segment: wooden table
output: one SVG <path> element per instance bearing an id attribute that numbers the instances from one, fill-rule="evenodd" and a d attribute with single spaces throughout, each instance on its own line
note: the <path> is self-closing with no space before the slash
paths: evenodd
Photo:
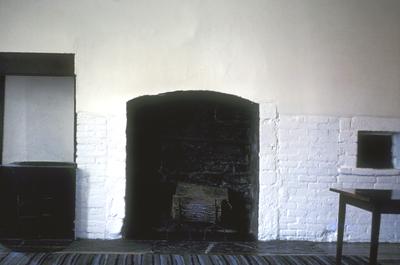
<path id="1" fill-rule="evenodd" d="M 346 207 L 347 204 L 352 205 L 371 212 L 372 214 L 371 242 L 370 243 L 370 257 L 369 255 L 370 265 L 377 265 L 377 258 L 379 239 L 379 232 L 380 228 L 381 214 L 400 214 L 400 190 L 389 190 L 367 189 L 338 189 L 332 188 L 329 190 L 340 194 L 339 201 L 338 228 L 337 241 L 336 264 L 340 265 L 342 256 L 344 227 Z"/>

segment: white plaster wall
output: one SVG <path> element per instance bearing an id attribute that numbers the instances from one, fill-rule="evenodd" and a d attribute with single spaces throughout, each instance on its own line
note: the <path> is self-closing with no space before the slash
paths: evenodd
<path id="1" fill-rule="evenodd" d="M 238 95 L 256 102 L 276 101 L 282 114 L 304 114 L 345 116 L 354 115 L 400 116 L 400 30 L 400 2 L 396 0 L 306 0 L 302 1 L 282 0 L 251 0 L 247 1 L 201 0 L 114 0 L 99 1 L 23 0 L 1 0 L 0 5 L 0 52 L 61 52 L 76 53 L 77 93 L 77 110 L 108 114 L 128 100 L 138 96 L 182 89 L 206 89 Z"/>

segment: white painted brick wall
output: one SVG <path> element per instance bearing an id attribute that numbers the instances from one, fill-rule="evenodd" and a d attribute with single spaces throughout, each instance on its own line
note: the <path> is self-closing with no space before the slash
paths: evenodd
<path id="1" fill-rule="evenodd" d="M 276 153 L 277 155 L 277 137 L 276 133 L 277 129 L 277 113 L 275 104 L 271 103 L 265 103 L 260 105 L 259 115 L 260 115 L 259 133 L 260 137 L 259 141 L 260 145 L 259 161 L 259 183 L 260 187 L 259 196 L 259 214 L 258 218 L 259 228 L 258 236 L 260 240 L 267 239 L 276 239 L 279 226 L 278 218 L 279 218 L 278 204 L 279 188 L 277 180 Z"/>
<path id="2" fill-rule="evenodd" d="M 76 204 L 76 237 L 81 238 L 90 238 L 109 239 L 120 238 L 122 223 L 125 213 L 124 202 L 125 188 L 125 148 L 126 138 L 125 134 L 126 122 L 125 114 L 104 116 L 83 112 L 77 113 L 77 156 L 76 161 L 78 166 Z"/>
<path id="3" fill-rule="evenodd" d="M 106 202 L 105 191 L 105 187 L 107 163 L 107 120 L 103 117 L 87 113 L 78 113 L 77 118 L 77 130 L 76 134 L 77 148 L 77 155 L 76 160 L 78 168 L 77 179 L 76 202 L 76 236 L 79 238 L 104 238 L 105 227 L 106 223 L 106 215 L 104 206 Z"/>
<path id="4" fill-rule="evenodd" d="M 390 169 L 380 170 L 364 168 L 356 168 L 357 142 L 358 131 L 382 131 L 395 133 L 393 153 L 396 162 L 397 152 L 397 141 L 400 130 L 400 119 L 365 117 L 354 117 L 352 118 L 344 118 L 340 119 L 341 124 L 346 124 L 346 126 L 340 127 L 340 134 L 343 138 L 339 142 L 341 152 L 340 152 L 338 168 L 338 185 L 347 188 L 365 188 L 388 189 L 400 189 L 400 175 L 399 164 L 394 163 L 395 169 Z M 369 241 L 370 233 L 371 214 L 354 207 L 350 207 L 347 219 L 347 231 L 346 236 L 348 240 L 355 241 Z M 400 219 L 398 215 L 383 215 L 382 219 L 380 241 L 396 242 L 400 242 Z"/>
<path id="5" fill-rule="evenodd" d="M 271 188 L 277 190 L 278 200 L 273 197 L 274 209 L 260 208 L 260 217 L 265 218 L 277 218 L 276 234 L 266 233 L 270 228 L 264 227 L 265 223 L 260 222 L 259 233 L 259 239 L 287 239 L 298 240 L 331 241 L 336 239 L 336 234 L 338 203 L 338 195 L 329 191 L 329 187 L 360 188 L 373 188 L 400 189 L 400 171 L 396 169 L 383 170 L 363 169 L 356 168 L 357 142 L 357 134 L 358 130 L 400 132 L 400 120 L 396 119 L 375 118 L 367 117 L 340 118 L 321 116 L 309 116 L 281 115 L 275 122 L 275 132 L 261 130 L 260 137 L 260 150 L 265 149 L 262 145 L 266 136 L 276 140 L 276 173 L 274 177 L 275 185 Z M 369 241 L 371 218 L 370 213 L 353 207 L 348 207 L 346 226 L 345 239 L 351 241 Z M 400 242 L 400 217 L 395 215 L 384 215 L 382 219 L 381 238 L 382 241 Z M 399 139 L 397 134 L 394 141 L 394 154 L 397 158 Z M 269 201 L 268 195 L 260 191 L 260 201 Z M 260 116 L 261 124 L 266 122 Z M 261 165 L 260 172 L 265 166 Z M 267 123 L 273 123 L 272 119 Z M 261 164 L 265 161 L 259 160 Z"/>
<path id="6" fill-rule="evenodd" d="M 321 116 L 311 116 L 279 115 L 274 103 L 262 103 L 260 107 L 260 182 L 259 205 L 259 240 L 280 239 L 327 241 L 335 240 L 337 219 L 338 195 L 329 191 L 329 187 L 391 188 L 400 189 L 400 173 L 399 169 L 383 170 L 360 169 L 356 168 L 357 130 L 378 130 L 400 132 L 400 120 L 368 117 L 341 118 Z M 80 112 L 77 116 L 77 161 L 78 167 L 76 205 L 76 234 L 78 238 L 94 238 L 109 239 L 120 238 L 123 219 L 125 214 L 125 173 L 126 117 L 125 113 L 104 116 L 90 113 Z M 346 222 L 345 240 L 354 241 L 369 241 L 371 214 L 353 207 L 349 207 Z M 400 242 L 400 216 L 388 215 L 382 218 L 381 241 Z M 394 141 L 396 160 L 400 155 L 400 142 L 398 134 Z"/>
<path id="7" fill-rule="evenodd" d="M 279 211 L 279 224 L 278 239 L 330 240 L 334 226 L 331 220 L 335 215 L 318 212 L 319 209 L 335 207 L 334 196 L 328 192 L 331 183 L 336 183 L 338 148 L 339 120 L 335 118 L 311 116 L 280 116 L 277 129 L 278 141 L 278 150 L 277 157 L 278 177 L 280 182 Z M 286 224 L 286 218 L 292 221 Z M 293 155 L 288 157 L 288 153 Z"/>
<path id="8" fill-rule="evenodd" d="M 107 169 L 106 192 L 106 226 L 105 237 L 113 239 L 121 237 L 121 230 L 123 223 L 123 219 L 125 215 L 125 179 L 126 171 L 125 173 L 126 145 L 126 135 L 125 131 L 126 125 L 126 115 L 125 114 L 110 116 L 108 119 L 108 125 L 107 129 L 108 137 L 108 153 L 107 160 L 108 164 Z"/>

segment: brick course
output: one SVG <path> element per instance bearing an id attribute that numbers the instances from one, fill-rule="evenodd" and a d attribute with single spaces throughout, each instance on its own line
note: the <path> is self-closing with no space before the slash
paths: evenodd
<path id="1" fill-rule="evenodd" d="M 271 208 L 267 207 L 259 207 L 259 239 L 264 240 L 277 239 L 292 240 L 334 241 L 336 237 L 338 202 L 338 195 L 329 191 L 329 187 L 358 188 L 373 188 L 400 189 L 400 169 L 389 169 L 381 170 L 356 168 L 357 142 L 357 134 L 358 130 L 400 132 L 400 120 L 389 118 L 357 117 L 349 118 L 343 118 L 323 116 L 313 116 L 281 115 L 274 120 L 266 115 L 260 117 L 260 124 L 275 124 L 275 128 L 260 129 L 260 143 L 265 138 L 276 139 L 275 175 L 272 171 L 268 175 L 274 177 L 273 185 L 261 188 L 260 201 L 270 201 Z M 354 241 L 369 241 L 371 216 L 368 212 L 349 206 L 347 214 L 345 240 Z M 380 241 L 400 242 L 400 217 L 395 215 L 383 215 Z M 394 164 L 398 167 L 399 147 L 399 133 L 394 136 Z M 269 158 L 267 165 L 260 165 L 260 177 L 267 176 L 262 170 L 270 165 L 274 159 Z M 264 149 L 271 150 L 260 145 L 260 163 L 264 163 Z M 269 226 L 275 220 L 273 228 Z M 268 183 L 267 179 L 261 183 Z"/>
<path id="2" fill-rule="evenodd" d="M 357 142 L 357 131 L 362 130 L 372 130 L 400 132 L 400 120 L 388 118 L 358 117 L 339 117 L 296 115 L 279 115 L 274 103 L 260 103 L 260 163 L 259 168 L 260 182 L 259 205 L 259 240 L 282 239 L 325 241 L 335 240 L 336 232 L 338 198 L 337 194 L 328 191 L 330 187 L 361 188 L 377 188 L 400 189 L 400 169 L 377 170 L 356 168 Z M 107 239 L 120 238 L 123 219 L 125 214 L 125 152 L 126 138 L 125 134 L 126 122 L 125 113 L 104 116 L 80 111 L 77 116 L 77 154 L 78 174 L 77 179 L 76 234 L 78 238 L 96 238 Z M 369 241 L 371 214 L 350 206 L 347 213 L 345 239 L 351 241 Z M 400 242 L 400 216 L 392 215 L 383 215 L 380 241 Z M 394 163 L 398 169 L 400 163 L 400 137 L 398 133 L 394 138 Z"/>

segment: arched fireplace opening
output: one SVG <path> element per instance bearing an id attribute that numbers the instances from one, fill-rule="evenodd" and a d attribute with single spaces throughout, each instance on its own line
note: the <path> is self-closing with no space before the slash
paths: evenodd
<path id="1" fill-rule="evenodd" d="M 130 239 L 170 239 L 193 240 L 199 239 L 210 240 L 249 240 L 257 238 L 258 226 L 258 196 L 259 182 L 258 171 L 259 109 L 257 104 L 236 96 L 208 91 L 180 91 L 151 96 L 145 96 L 134 99 L 127 103 L 127 120 L 126 213 L 123 230 L 124 237 Z"/>

